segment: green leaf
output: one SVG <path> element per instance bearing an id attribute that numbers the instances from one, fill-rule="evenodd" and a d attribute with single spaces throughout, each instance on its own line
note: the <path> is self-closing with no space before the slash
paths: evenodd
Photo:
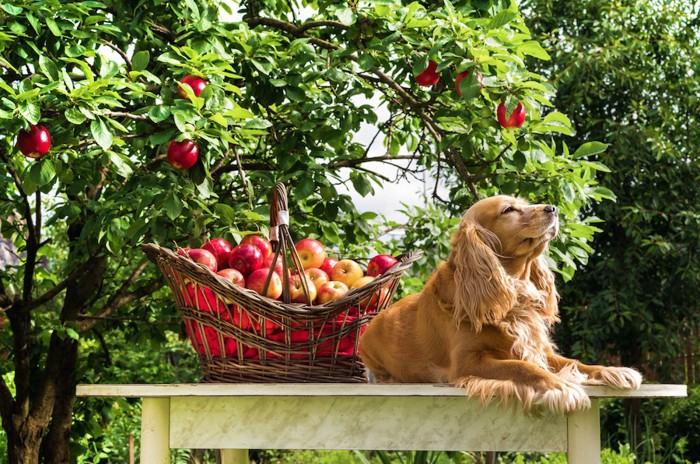
<path id="1" fill-rule="evenodd" d="M 167 195 L 163 203 L 163 207 L 165 210 L 167 216 L 172 220 L 174 220 L 180 216 L 183 208 L 183 204 L 180 198 L 176 195 L 174 191 L 170 191 Z"/>
<path id="2" fill-rule="evenodd" d="M 315 190 L 315 183 L 311 177 L 306 176 L 300 179 L 299 183 L 295 186 L 293 191 L 295 199 L 302 200 L 310 196 Z"/>
<path id="3" fill-rule="evenodd" d="M 39 56 L 39 66 L 42 71 L 49 79 L 53 80 L 57 80 L 61 77 L 57 67 L 53 61 L 44 55 Z"/>
<path id="4" fill-rule="evenodd" d="M 42 187 L 50 183 L 56 176 L 55 166 L 51 160 L 47 158 L 43 158 L 42 160 L 32 165 L 30 169 L 29 176 L 32 182 L 36 184 L 38 187 Z"/>
<path id="5" fill-rule="evenodd" d="M 488 27 L 491 29 L 496 29 L 500 28 L 514 20 L 518 15 L 516 12 L 509 10 L 504 10 L 499 12 L 496 16 L 493 17 L 490 22 Z"/>
<path id="6" fill-rule="evenodd" d="M 224 116 L 219 113 L 215 113 L 209 118 L 211 121 L 216 123 L 223 127 L 227 127 L 228 126 L 228 122 Z"/>
<path id="7" fill-rule="evenodd" d="M 357 18 L 357 14 L 349 7 L 344 7 L 336 10 L 336 15 L 340 22 L 346 26 L 350 26 L 354 24 Z"/>
<path id="8" fill-rule="evenodd" d="M 79 340 L 80 337 L 78 332 L 73 329 L 69 327 L 66 327 L 65 330 L 66 335 L 72 339 L 77 340 Z"/>
<path id="9" fill-rule="evenodd" d="M 104 150 L 108 150 L 112 146 L 113 140 L 113 136 L 105 123 L 102 119 L 98 118 L 98 119 L 92 121 L 90 125 L 91 132 L 96 141 L 100 147 Z"/>
<path id="10" fill-rule="evenodd" d="M 21 116 L 25 118 L 30 124 L 37 125 L 41 117 L 41 111 L 39 106 L 27 101 L 23 101 L 18 103 L 18 109 Z"/>
<path id="11" fill-rule="evenodd" d="M 144 50 L 135 53 L 132 58 L 132 69 L 136 71 L 141 71 L 146 69 L 149 63 L 150 59 L 150 54 L 148 50 Z"/>
<path id="12" fill-rule="evenodd" d="M 20 14 L 23 12 L 23 8 L 22 8 L 18 6 L 10 5 L 6 3 L 2 5 L 2 8 L 9 14 L 15 16 Z"/>
<path id="13" fill-rule="evenodd" d="M 582 144 L 573 154 L 573 158 L 580 158 L 589 156 L 601 153 L 607 150 L 608 146 L 607 144 L 595 141 Z"/>
<path id="14" fill-rule="evenodd" d="M 351 177 L 351 181 L 356 191 L 363 197 L 369 194 L 373 191 L 371 183 L 365 176 L 361 175 L 355 175 Z"/>
<path id="15" fill-rule="evenodd" d="M 148 114 L 150 119 L 155 123 L 159 123 L 165 120 L 170 117 L 171 113 L 170 107 L 166 105 L 156 105 L 151 107 Z"/>
<path id="16" fill-rule="evenodd" d="M 126 178 L 133 174 L 133 170 L 129 162 L 128 158 L 120 156 L 121 155 L 110 150 L 108 152 L 109 158 L 112 163 L 116 169 L 119 176 Z"/>
<path id="17" fill-rule="evenodd" d="M 235 210 L 231 206 L 221 203 L 217 203 L 214 208 L 215 213 L 225 222 L 229 224 L 234 224 L 236 221 L 236 214 Z"/>
<path id="18" fill-rule="evenodd" d="M 539 59 L 548 61 L 550 58 L 549 54 L 546 51 L 538 42 L 534 41 L 528 41 L 521 44 L 517 46 L 517 51 L 524 54 L 532 56 Z"/>
<path id="19" fill-rule="evenodd" d="M 78 109 L 74 107 L 65 109 L 64 115 L 68 121 L 74 124 L 78 125 L 83 123 L 87 119 L 85 115 Z"/>
<path id="20" fill-rule="evenodd" d="M 57 37 L 61 37 L 62 34 L 60 29 L 55 21 L 51 18 L 44 18 L 46 24 L 53 35 Z"/>

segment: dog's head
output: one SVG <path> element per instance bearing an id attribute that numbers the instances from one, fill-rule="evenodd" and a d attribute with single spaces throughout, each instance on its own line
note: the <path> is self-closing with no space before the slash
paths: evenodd
<path id="1" fill-rule="evenodd" d="M 448 262 L 455 268 L 455 317 L 468 319 L 477 331 L 485 324 L 497 323 L 504 317 L 517 301 L 520 292 L 528 287 L 521 285 L 526 281 L 532 283 L 544 300 L 543 316 L 555 321 L 557 314 L 557 296 L 552 272 L 548 268 L 543 254 L 548 244 L 558 233 L 558 209 L 551 205 L 531 205 L 526 201 L 508 196 L 495 196 L 478 201 L 464 214 L 457 232 L 452 239 L 452 251 Z"/>

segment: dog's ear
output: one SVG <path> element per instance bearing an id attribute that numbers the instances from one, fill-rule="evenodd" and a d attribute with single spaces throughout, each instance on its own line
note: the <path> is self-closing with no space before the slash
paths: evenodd
<path id="1" fill-rule="evenodd" d="M 506 273 L 493 249 L 498 241 L 490 232 L 468 220 L 463 220 L 458 231 L 452 238 L 452 250 L 448 261 L 454 268 L 454 311 L 456 320 L 468 319 L 477 332 L 486 324 L 493 324 L 501 321 L 516 301 L 516 293 L 510 276 Z"/>
<path id="2" fill-rule="evenodd" d="M 541 254 L 530 264 L 530 280 L 539 291 L 544 294 L 544 316 L 552 323 L 559 321 L 558 314 L 558 304 L 559 296 L 555 286 L 555 277 L 548 265 L 546 258 Z"/>

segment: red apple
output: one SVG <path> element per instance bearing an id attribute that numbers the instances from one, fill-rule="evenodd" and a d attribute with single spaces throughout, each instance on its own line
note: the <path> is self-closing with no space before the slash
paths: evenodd
<path id="1" fill-rule="evenodd" d="M 35 159 L 41 158 L 43 156 L 49 151 L 51 144 L 50 133 L 44 126 L 38 125 L 30 125 L 29 131 L 22 129 L 19 132 L 17 139 L 17 147 L 24 156 Z"/>
<path id="2" fill-rule="evenodd" d="M 497 109 L 497 118 L 502 127 L 507 128 L 518 128 L 522 126 L 525 120 L 526 114 L 526 110 L 523 103 L 519 102 L 508 118 L 505 102 L 501 102 Z"/>
<path id="3" fill-rule="evenodd" d="M 229 268 L 225 268 L 227 269 L 222 269 L 216 272 L 216 274 L 226 279 L 232 281 L 236 285 L 243 287 L 247 286 L 246 285 L 245 279 L 243 275 L 240 271 Z"/>
<path id="4" fill-rule="evenodd" d="M 461 80 L 469 75 L 469 69 L 458 74 L 455 80 L 455 85 L 457 93 L 461 96 L 462 96 L 462 92 L 460 88 L 460 84 Z M 476 72 L 476 77 L 477 81 L 481 86 L 482 89 L 483 87 L 483 76 L 477 70 Z"/>
<path id="5" fill-rule="evenodd" d="M 190 249 L 185 253 L 189 258 L 195 262 L 203 265 L 209 269 L 213 272 L 217 271 L 218 264 L 215 257 L 212 253 L 207 250 L 200 248 L 196 249 Z"/>
<path id="6" fill-rule="evenodd" d="M 338 300 L 344 296 L 348 293 L 349 289 L 344 283 L 337 281 L 329 281 L 324 284 L 318 289 L 317 294 L 317 303 L 322 304 Z"/>
<path id="7" fill-rule="evenodd" d="M 274 299 L 278 299 L 282 294 L 282 282 L 280 277 L 276 273 L 272 273 L 268 289 L 266 293 L 264 291 L 265 284 L 269 273 L 269 269 L 260 268 L 252 272 L 246 279 L 246 288 L 253 290 L 259 294 Z"/>
<path id="8" fill-rule="evenodd" d="M 330 280 L 329 275 L 325 272 L 318 268 L 310 268 L 305 270 L 304 269 L 304 273 L 317 289 L 322 285 Z"/>
<path id="9" fill-rule="evenodd" d="M 385 272 L 399 261 L 391 255 L 384 254 L 380 254 L 373 257 L 369 262 L 367 268 L 367 276 L 377 276 L 382 274 Z"/>
<path id="10" fill-rule="evenodd" d="M 366 310 L 376 310 L 379 305 L 385 302 L 389 292 L 389 287 L 386 285 L 378 289 L 369 296 L 360 301 L 360 306 Z M 360 288 L 372 282 L 377 277 L 371 276 L 365 276 L 355 282 L 351 288 L 352 289 Z"/>
<path id="11" fill-rule="evenodd" d="M 256 246 L 249 244 L 235 246 L 231 251 L 228 259 L 230 268 L 235 269 L 242 273 L 246 278 L 253 272 L 261 268 L 263 264 L 263 259 L 262 254 Z"/>
<path id="12" fill-rule="evenodd" d="M 245 279 L 241 273 L 234 269 L 227 268 L 219 270 L 216 274 L 234 283 L 234 284 L 245 288 L 246 284 Z M 234 301 L 228 298 L 222 296 L 221 298 L 224 303 L 228 305 L 234 304 Z"/>
<path id="13" fill-rule="evenodd" d="M 283 260 L 281 255 L 278 255 L 276 262 L 274 265 L 274 270 L 281 278 L 283 275 Z M 274 254 L 272 254 L 267 257 L 263 259 L 262 268 L 268 269 L 272 266 L 272 262 L 274 258 Z"/>
<path id="14" fill-rule="evenodd" d="M 306 294 L 305 296 L 302 280 L 306 280 L 307 287 L 309 294 L 309 301 L 314 302 L 317 296 L 317 289 L 313 281 L 304 274 L 298 274 L 296 275 L 292 275 L 289 282 L 290 298 L 291 302 L 296 303 L 307 303 Z"/>
<path id="15" fill-rule="evenodd" d="M 188 99 L 187 95 L 182 87 L 186 85 L 190 87 L 196 97 L 199 97 L 204 88 L 208 85 L 205 80 L 199 77 L 192 75 L 187 75 L 181 79 L 178 88 L 178 95 L 184 99 Z"/>
<path id="16" fill-rule="evenodd" d="M 185 303 L 189 306 L 193 306 L 200 311 L 218 313 L 221 311 L 225 310 L 225 305 L 222 299 L 221 299 L 210 289 L 201 285 L 196 284 L 194 285 L 190 282 L 185 285 Z"/>
<path id="17" fill-rule="evenodd" d="M 329 276 L 332 281 L 338 281 L 343 283 L 349 287 L 357 280 L 364 276 L 364 272 L 361 266 L 356 262 L 350 259 L 341 259 L 333 268 Z"/>
<path id="18" fill-rule="evenodd" d="M 228 267 L 228 256 L 232 248 L 231 244 L 225 239 L 218 237 L 210 240 L 204 243 L 200 248 L 210 251 L 214 255 L 217 260 L 219 271 Z"/>
<path id="19" fill-rule="evenodd" d="M 272 254 L 272 246 L 269 240 L 263 236 L 258 234 L 250 234 L 243 237 L 238 245 L 249 244 L 254 245 L 259 248 L 262 254 L 263 258 L 266 258 Z"/>
<path id="20" fill-rule="evenodd" d="M 339 260 L 331 257 L 327 257 L 323 262 L 323 263 L 320 267 L 320 269 L 330 276 L 332 269 L 338 261 Z"/>
<path id="21" fill-rule="evenodd" d="M 295 244 L 295 248 L 301 260 L 304 269 L 313 268 L 313 267 L 318 268 L 322 265 L 326 257 L 325 249 L 323 245 L 320 241 L 310 238 L 306 238 L 299 241 Z"/>
<path id="22" fill-rule="evenodd" d="M 181 143 L 174 140 L 170 142 L 167 151 L 167 157 L 168 161 L 175 169 L 182 170 L 191 168 L 198 161 L 198 147 L 195 142 L 189 139 L 185 139 Z"/>
<path id="23" fill-rule="evenodd" d="M 415 80 L 419 85 L 424 86 L 432 86 L 438 83 L 440 78 L 440 74 L 435 71 L 438 65 L 435 61 L 429 60 L 427 69 L 415 76 Z"/>

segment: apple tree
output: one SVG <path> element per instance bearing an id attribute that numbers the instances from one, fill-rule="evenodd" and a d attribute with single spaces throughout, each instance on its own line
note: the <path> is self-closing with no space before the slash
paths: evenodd
<path id="1" fill-rule="evenodd" d="M 373 241 L 375 214 L 357 211 L 348 190 L 364 196 L 394 182 L 380 166 L 399 166 L 398 176 L 428 174 L 448 190 L 446 199 L 435 191 L 430 200 L 432 211 L 454 217 L 480 196 L 500 192 L 558 204 L 562 211 L 562 239 L 552 251 L 566 277 L 589 252 L 594 228 L 578 213 L 591 202 L 611 197 L 610 190 L 596 185 L 595 173 L 606 168 L 589 157 L 604 151 L 604 144 L 582 142 L 575 151 L 552 135 L 573 135 L 569 119 L 550 104 L 555 91 L 546 78 L 525 66 L 526 59 L 549 60 L 547 52 L 532 37 L 514 1 L 496 0 L 426 3 L 385 0 L 373 2 L 283 1 L 248 2 L 133 0 L 7 0 L 0 7 L 0 231 L 17 255 L 0 270 L 0 309 L 7 321 L 2 331 L 0 410 L 10 463 L 70 462 L 69 441 L 76 383 L 99 365 L 82 355 L 81 347 L 99 345 L 107 353 L 137 339 L 160 341 L 166 329 L 177 330 L 177 316 L 162 279 L 138 249 L 142 242 L 199 244 L 208 237 L 238 238 L 240 231 L 265 228 L 272 185 L 282 181 L 289 187 L 294 231 L 342 248 Z M 50 149 L 43 155 L 32 134 L 44 134 L 39 125 L 50 134 Z M 378 135 L 368 143 L 355 136 L 362 127 L 372 127 Z M 196 157 L 190 148 L 167 157 L 171 143 L 181 146 L 196 143 Z M 431 61 L 435 62 L 431 85 L 419 85 Z M 178 84 L 185 77 L 202 79 L 207 86 Z M 410 245 L 432 246 L 412 232 Z M 370 154 L 372 144 L 384 144 L 380 155 Z M 526 110 L 524 125 L 512 112 Z M 499 124 L 497 112 L 502 113 L 509 127 Z"/>

